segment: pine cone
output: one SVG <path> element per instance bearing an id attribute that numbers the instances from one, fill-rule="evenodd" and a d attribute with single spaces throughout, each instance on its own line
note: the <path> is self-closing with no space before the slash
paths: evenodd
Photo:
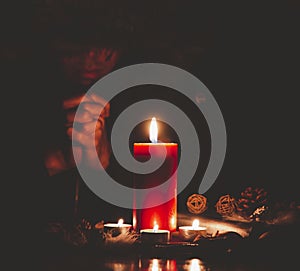
<path id="1" fill-rule="evenodd" d="M 263 188 L 259 188 L 247 187 L 245 190 L 240 193 L 240 197 L 237 201 L 237 211 L 242 215 L 248 217 L 258 208 L 261 207 L 266 204 L 268 200 L 267 197 L 267 193 Z"/>

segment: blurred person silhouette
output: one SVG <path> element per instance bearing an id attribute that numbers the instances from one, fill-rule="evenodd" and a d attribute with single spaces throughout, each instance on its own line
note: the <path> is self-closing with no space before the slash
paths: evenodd
<path id="1" fill-rule="evenodd" d="M 128 210 L 115 206 L 102 200 L 91 191 L 83 181 L 78 171 L 74 158 L 74 153 L 78 159 L 76 163 L 83 163 L 94 171 L 100 160 L 104 170 L 110 170 L 111 147 L 108 137 L 107 121 L 110 116 L 110 102 L 96 94 L 86 95 L 90 87 L 97 81 L 122 65 L 127 45 L 114 31 L 108 32 L 102 31 L 97 24 L 80 22 L 80 25 L 73 25 L 71 30 L 67 27 L 60 32 L 47 37 L 45 44 L 35 52 L 35 82 L 37 90 L 44 87 L 45 91 L 37 93 L 39 115 L 43 117 L 40 127 L 42 140 L 38 147 L 42 162 L 44 181 L 42 187 L 46 221 L 64 221 L 68 222 L 84 218 L 93 223 L 103 220 L 112 220 L 122 216 L 126 222 L 130 218 Z M 82 101 L 84 105 L 83 109 L 77 116 L 78 123 L 74 123 L 76 111 Z M 95 131 L 95 141 L 90 141 L 90 135 Z M 96 148 L 96 156 L 93 149 Z"/>
<path id="2" fill-rule="evenodd" d="M 49 89 L 37 93 L 37 100 L 41 101 L 38 106 L 43 117 L 40 127 L 42 142 L 39 148 L 43 162 L 44 174 L 46 179 L 44 188 L 46 196 L 44 200 L 47 207 L 47 213 L 52 220 L 65 218 L 72 219 L 73 215 L 89 217 L 96 222 L 101 217 L 107 220 L 114 219 L 118 216 L 124 216 L 125 221 L 131 219 L 130 210 L 124 210 L 101 200 L 82 182 L 74 161 L 71 137 L 77 142 L 74 150 L 77 156 L 93 170 L 96 163 L 101 162 L 106 171 L 117 173 L 111 167 L 112 156 L 108 133 L 111 117 L 111 102 L 106 101 L 102 97 L 90 96 L 85 100 L 84 111 L 77 119 L 80 125 L 73 125 L 74 117 L 78 106 L 86 92 L 96 81 L 119 67 L 138 62 L 150 62 L 165 63 L 191 69 L 202 55 L 202 49 L 198 46 L 191 51 L 191 44 L 183 41 L 185 50 L 178 45 L 181 36 L 177 32 L 177 26 L 171 32 L 166 29 L 158 30 L 159 20 L 154 20 L 153 24 L 141 24 L 150 17 L 143 16 L 144 12 L 139 12 L 140 25 L 134 24 L 140 31 L 132 42 L 131 28 L 125 23 L 116 24 L 127 29 L 122 33 L 102 24 L 110 15 L 105 14 L 105 7 L 101 5 L 101 10 L 89 11 L 82 10 L 78 11 L 80 19 L 76 22 L 53 25 L 53 30 L 45 39 L 46 51 L 37 48 L 35 58 L 37 70 L 35 75 L 37 90 L 42 88 Z M 141 87 L 136 89 L 133 98 L 126 98 L 121 101 L 122 105 L 130 104 L 139 97 L 170 99 L 168 91 L 163 91 L 155 85 L 152 94 L 141 93 Z M 92 131 L 95 120 L 97 121 L 95 142 L 87 140 Z M 137 50 L 128 56 L 128 42 L 134 43 L 138 40 L 130 50 Z M 95 153 L 91 150 L 95 145 L 91 143 L 95 143 L 97 150 L 97 157 L 94 157 Z M 177 96 L 173 98 L 180 104 L 182 98 Z M 120 109 L 118 105 L 113 108 L 114 113 Z M 121 179 L 126 179 L 127 175 L 123 175 Z M 135 16 L 132 20 L 138 20 Z M 74 128 L 80 127 L 80 130 Z"/>

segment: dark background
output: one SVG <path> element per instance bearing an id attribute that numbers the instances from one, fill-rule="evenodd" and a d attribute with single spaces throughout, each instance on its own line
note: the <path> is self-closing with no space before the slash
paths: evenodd
<path id="1" fill-rule="evenodd" d="M 25 148 L 20 159 L 14 159 L 14 168 L 24 167 L 28 171 L 29 179 L 39 188 L 38 172 L 35 166 L 39 162 L 38 150 L 31 148 L 39 138 L 39 114 L 37 104 L 43 101 L 43 88 L 35 89 L 31 87 L 35 80 L 40 80 L 39 75 L 32 72 L 38 70 L 44 75 L 51 72 L 47 60 L 50 56 L 44 53 L 44 49 L 58 37 L 70 35 L 70 38 L 85 39 L 85 31 L 80 31 L 80 25 L 92 23 L 91 31 L 99 30 L 99 35 L 126 46 L 127 54 L 123 64 L 150 62 L 161 62 L 178 66 L 187 70 L 197 76 L 208 88 L 216 99 L 223 114 L 227 130 L 228 142 L 225 162 L 216 183 L 207 193 L 212 201 L 221 195 L 228 193 L 236 195 L 248 185 L 264 187 L 274 198 L 299 199 L 298 184 L 299 118 L 298 96 L 299 86 L 299 14 L 300 6 L 298 1 L 282 1 L 275 3 L 244 4 L 239 1 L 224 1 L 220 3 L 213 1 L 155 1 L 148 2 L 136 1 L 37 1 L 11 1 L 1 7 L 1 67 L 6 93 L 11 94 L 14 106 L 21 106 L 16 110 L 16 115 L 22 119 L 17 135 Z M 201 176 L 196 178 L 184 195 L 197 191 L 197 181 L 201 181 Z"/>

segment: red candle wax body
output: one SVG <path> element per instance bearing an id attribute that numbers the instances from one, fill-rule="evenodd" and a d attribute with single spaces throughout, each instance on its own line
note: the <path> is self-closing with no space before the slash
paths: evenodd
<path id="1" fill-rule="evenodd" d="M 178 164 L 178 147 L 177 143 L 134 143 L 134 157 L 141 162 L 150 159 L 149 147 L 151 146 L 152 155 L 157 156 L 164 157 L 166 151 L 166 156 L 162 166 L 152 173 L 146 174 L 135 174 L 134 181 L 135 188 L 149 188 L 154 187 L 168 181 L 167 189 L 153 193 L 153 192 L 146 193 L 143 199 L 141 199 L 142 207 L 137 209 L 135 204 L 136 198 L 134 196 L 133 215 L 133 228 L 137 231 L 144 229 L 153 229 L 154 225 L 158 225 L 160 229 L 168 230 L 172 232 L 176 230 L 177 220 L 177 176 L 176 172 Z M 151 202 L 161 202 L 166 200 L 166 198 L 170 198 L 167 202 L 151 208 L 143 208 L 143 206 L 147 206 Z"/>

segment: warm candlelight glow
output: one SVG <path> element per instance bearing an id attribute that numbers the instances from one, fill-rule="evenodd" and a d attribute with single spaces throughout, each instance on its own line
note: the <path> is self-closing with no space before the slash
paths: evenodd
<path id="1" fill-rule="evenodd" d="M 170 219 L 172 220 L 170 221 L 172 226 L 176 227 L 176 220 L 174 216 Z"/>
<path id="2" fill-rule="evenodd" d="M 153 143 L 157 143 L 158 129 L 156 121 L 156 119 L 154 116 L 151 121 L 150 128 L 150 141 Z"/>
<path id="3" fill-rule="evenodd" d="M 200 223 L 199 220 L 195 219 L 192 224 L 192 228 L 194 229 L 198 228 Z"/>
<path id="4" fill-rule="evenodd" d="M 180 236 L 186 240 L 192 240 L 197 236 L 205 237 L 206 235 L 207 228 L 204 226 L 200 226 L 199 227 L 200 223 L 198 219 L 195 219 L 192 224 L 191 226 L 180 226 L 179 228 Z"/>
<path id="5" fill-rule="evenodd" d="M 157 224 L 156 223 L 152 229 L 142 229 L 140 230 L 141 236 L 141 241 L 144 243 L 152 243 L 150 244 L 159 243 L 164 243 L 169 241 L 170 237 L 170 231 L 168 230 L 159 230 L 159 225 Z"/>
<path id="6" fill-rule="evenodd" d="M 159 267 L 159 263 L 158 259 L 153 259 L 152 262 L 151 271 L 157 271 L 161 270 Z"/>
<path id="7" fill-rule="evenodd" d="M 117 223 L 105 223 L 104 226 L 104 230 L 107 231 L 105 232 L 110 231 L 112 235 L 112 237 L 115 237 L 122 233 L 124 233 L 129 232 L 132 227 L 132 225 L 130 224 L 126 224 L 124 223 L 124 219 L 120 218 Z"/>
<path id="8" fill-rule="evenodd" d="M 118 220 L 118 227 L 121 227 L 123 225 L 124 221 L 122 218 Z"/>
<path id="9" fill-rule="evenodd" d="M 201 261 L 198 259 L 193 259 L 191 260 L 190 269 L 188 270 L 193 271 L 201 271 L 201 263 L 200 265 Z"/>

